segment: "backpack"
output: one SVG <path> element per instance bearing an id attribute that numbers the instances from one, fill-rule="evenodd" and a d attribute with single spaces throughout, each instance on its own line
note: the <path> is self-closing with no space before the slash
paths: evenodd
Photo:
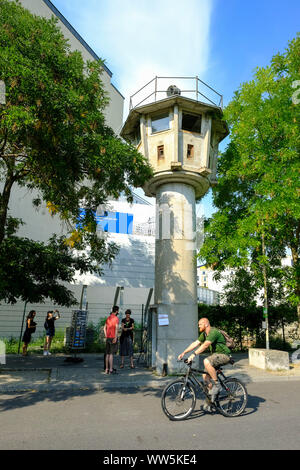
<path id="1" fill-rule="evenodd" d="M 222 335 L 223 335 L 225 339 L 226 345 L 229 349 L 234 349 L 236 345 L 234 339 L 229 336 L 224 330 L 219 330 Z"/>

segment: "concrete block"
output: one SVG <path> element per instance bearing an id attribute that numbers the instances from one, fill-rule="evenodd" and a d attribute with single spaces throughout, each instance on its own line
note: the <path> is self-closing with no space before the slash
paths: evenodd
<path id="1" fill-rule="evenodd" d="M 263 349 L 249 348 L 249 365 L 262 369 L 272 371 L 289 370 L 289 356 L 288 352 L 276 350 L 268 349 Z"/>

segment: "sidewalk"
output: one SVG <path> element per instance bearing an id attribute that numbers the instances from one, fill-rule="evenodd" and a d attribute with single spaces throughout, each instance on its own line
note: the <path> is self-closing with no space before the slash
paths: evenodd
<path id="1" fill-rule="evenodd" d="M 138 354 L 135 358 L 136 369 L 130 369 L 127 359 L 124 370 L 119 368 L 119 356 L 115 360 L 115 365 L 117 369 L 117 374 L 109 375 L 105 374 L 103 368 L 103 354 L 80 354 L 76 357 L 83 358 L 82 362 L 75 363 L 70 361 L 66 361 L 66 355 L 53 355 L 46 357 L 39 355 L 30 355 L 26 357 L 19 355 L 7 355 L 5 365 L 0 364 L 0 393 L 12 392 L 39 391 L 87 390 L 102 391 L 141 388 L 162 389 L 166 382 L 173 380 L 172 376 L 160 377 L 146 367 L 143 361 L 138 362 Z M 232 354 L 236 364 L 224 367 L 224 371 L 227 377 L 231 375 L 241 379 L 244 383 L 268 381 L 300 380 L 300 364 L 290 364 L 290 371 L 272 372 L 262 370 L 249 365 L 248 353 L 243 354 Z M 186 365 L 182 364 L 182 372 Z"/>

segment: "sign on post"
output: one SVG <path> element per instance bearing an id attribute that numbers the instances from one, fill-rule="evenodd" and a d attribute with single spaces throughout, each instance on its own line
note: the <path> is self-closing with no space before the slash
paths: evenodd
<path id="1" fill-rule="evenodd" d="M 169 321 L 168 314 L 159 314 L 158 317 L 158 322 L 159 326 L 167 326 L 169 325 Z"/>
<path id="2" fill-rule="evenodd" d="M 70 349 L 75 350 L 85 349 L 86 337 L 86 331 L 88 312 L 87 310 L 73 310 L 72 313 L 71 324 L 69 338 L 69 343 L 68 345 Z"/>

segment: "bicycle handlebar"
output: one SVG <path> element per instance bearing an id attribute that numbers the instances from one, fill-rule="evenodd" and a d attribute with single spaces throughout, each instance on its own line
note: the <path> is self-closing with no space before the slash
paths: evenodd
<path id="1" fill-rule="evenodd" d="M 192 359 L 189 363 L 188 360 L 188 359 L 184 359 L 184 361 L 183 362 L 188 365 L 190 365 L 194 362 L 193 361 Z M 235 362 L 235 361 L 232 357 L 231 355 L 230 358 L 229 363 L 233 365 Z M 181 362 L 181 360 L 176 361 L 179 362 Z"/>

